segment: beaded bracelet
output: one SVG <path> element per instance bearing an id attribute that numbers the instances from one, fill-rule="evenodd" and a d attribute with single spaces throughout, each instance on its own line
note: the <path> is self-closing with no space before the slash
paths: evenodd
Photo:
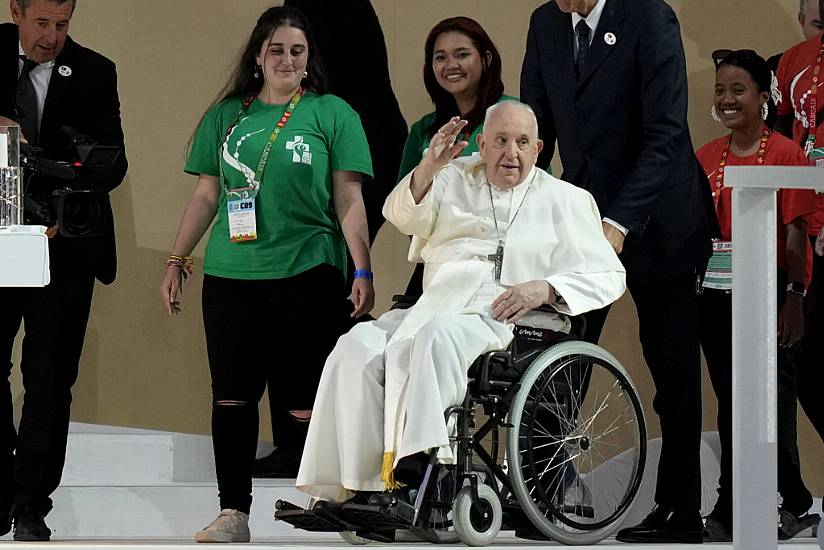
<path id="1" fill-rule="evenodd" d="M 356 269 L 353 276 L 355 279 L 360 278 L 364 278 L 373 281 L 374 275 L 370 270 L 366 269 Z"/>
<path id="2" fill-rule="evenodd" d="M 176 266 L 185 273 L 192 274 L 193 270 L 193 257 L 189 256 L 184 256 L 170 255 L 166 262 L 166 266 Z"/>

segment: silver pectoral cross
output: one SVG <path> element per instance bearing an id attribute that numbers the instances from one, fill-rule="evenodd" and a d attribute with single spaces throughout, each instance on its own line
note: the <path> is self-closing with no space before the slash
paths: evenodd
<path id="1" fill-rule="evenodd" d="M 500 282 L 502 271 L 503 258 L 504 254 L 504 249 L 503 242 L 499 240 L 497 249 L 495 254 L 491 254 L 487 256 L 487 260 L 494 262 L 494 278 L 496 282 Z"/>

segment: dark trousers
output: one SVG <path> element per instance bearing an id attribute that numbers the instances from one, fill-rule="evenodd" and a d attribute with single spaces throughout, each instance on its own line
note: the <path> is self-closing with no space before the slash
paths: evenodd
<path id="1" fill-rule="evenodd" d="M 76 380 L 94 288 L 94 277 L 91 271 L 76 272 L 53 266 L 51 283 L 43 288 L 0 288 L 0 397 L 0 513 L 29 506 L 46 515 L 52 506 L 50 496 L 60 483 L 65 457 L 72 396 L 71 389 Z M 25 329 L 20 367 L 25 394 L 19 426 L 16 430 L 13 421 L 13 407 L 10 382 L 12 348 L 22 320 Z"/>
<path id="2" fill-rule="evenodd" d="M 805 485 L 800 473 L 800 460 L 797 443 L 797 403 L 801 404 L 802 408 L 820 437 L 824 440 L 824 404 L 821 399 L 821 390 L 824 386 L 824 258 L 816 255 L 813 260 L 813 278 L 805 300 L 805 335 L 797 345 L 786 353 L 784 361 L 780 361 L 778 414 L 779 488 L 782 494 L 784 507 L 797 514 L 807 512 L 812 501 L 811 494 Z M 779 294 L 783 294 L 786 282 L 779 278 Z M 811 245 L 815 243 L 815 238 L 811 238 Z"/>
<path id="3" fill-rule="evenodd" d="M 797 371 L 798 391 L 798 400 L 820 437 L 824 440 L 824 404 L 821 393 L 824 388 L 824 257 L 814 255 L 813 266 L 813 279 L 805 299 L 805 309 L 806 313 L 805 326 L 806 331 L 805 336 L 796 348 L 798 353 L 795 355 Z M 810 242 L 814 245 L 815 237 Z"/>
<path id="4" fill-rule="evenodd" d="M 710 378 L 718 403 L 717 424 L 721 446 L 721 454 L 718 499 L 711 515 L 731 530 L 732 526 L 732 296 L 730 292 L 711 289 L 705 289 L 699 300 L 701 327 L 701 344 L 705 357 Z M 777 451 L 777 466 L 778 488 L 786 508 L 796 514 L 805 513 L 812 503 L 812 497 L 801 479 L 798 453 L 796 445 L 796 371 L 794 357 L 796 350 L 778 347 L 777 353 L 777 428 L 778 432 Z M 786 273 L 778 272 L 777 310 L 781 309 L 785 297 Z"/>
<path id="5" fill-rule="evenodd" d="M 221 508 L 236 509 L 248 513 L 251 503 L 251 481 L 259 428 L 258 405 L 271 373 L 276 373 L 277 383 L 269 386 L 280 410 L 311 410 L 324 363 L 348 320 L 346 300 L 342 296 L 343 273 L 330 265 L 322 265 L 290 278 L 279 280 L 239 280 L 205 276 L 203 284 L 203 315 L 212 382 L 213 405 L 212 432 Z M 235 405 L 219 404 L 223 401 L 239 402 Z"/>
<path id="6" fill-rule="evenodd" d="M 628 288 L 635 302 L 639 320 L 639 335 L 644 357 L 653 379 L 656 391 L 653 406 L 660 419 L 662 446 L 659 460 L 655 501 L 664 508 L 690 514 L 699 513 L 701 497 L 700 466 L 700 449 L 702 424 L 700 358 L 696 275 L 690 271 L 673 277 L 652 282 L 628 281 Z M 605 308 L 586 314 L 587 330 L 585 340 L 597 343 L 609 310 Z"/>

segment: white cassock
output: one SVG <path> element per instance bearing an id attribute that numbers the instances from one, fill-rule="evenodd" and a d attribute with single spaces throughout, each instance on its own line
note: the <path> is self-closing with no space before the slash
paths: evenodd
<path id="1" fill-rule="evenodd" d="M 512 326 L 493 320 L 490 304 L 506 288 L 532 280 L 547 280 L 563 298 L 555 309 L 572 316 L 606 306 L 621 296 L 625 289 L 625 270 L 603 234 L 600 215 L 592 195 L 535 167 L 520 185 L 502 192 L 487 184 L 483 161 L 479 156 L 455 159 L 438 173 L 430 190 L 418 205 L 410 192 L 411 173 L 399 183 L 387 199 L 382 214 L 404 234 L 414 235 L 409 260 L 425 262 L 423 295 L 411 309 L 389 311 L 376 320 L 359 324 L 340 339 L 328 358 L 319 385 L 297 481 L 297 489 L 321 499 L 342 500 L 351 496 L 351 491 L 382 491 L 391 483 L 391 473 L 400 458 L 435 448 L 444 464 L 455 460 L 443 411 L 462 402 L 466 390 L 468 366 L 483 352 L 502 349 L 512 340 Z M 565 329 L 566 318 L 532 312 L 520 324 Z M 500 282 L 495 282 L 494 265 L 488 257 L 496 253 L 499 239 L 505 243 Z"/>

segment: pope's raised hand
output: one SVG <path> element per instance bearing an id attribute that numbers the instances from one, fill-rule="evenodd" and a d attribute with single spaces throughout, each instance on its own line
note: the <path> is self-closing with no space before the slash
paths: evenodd
<path id="1" fill-rule="evenodd" d="M 438 171 L 450 161 L 459 155 L 468 144 L 467 140 L 458 140 L 459 135 L 468 122 L 456 116 L 452 118 L 437 131 L 430 140 L 430 145 L 419 164 L 414 171 L 410 185 L 411 192 L 416 203 L 420 202 L 431 186 L 434 178 Z"/>
<path id="2" fill-rule="evenodd" d="M 459 156 L 463 150 L 468 145 L 468 141 L 464 140 L 458 140 L 458 136 L 468 123 L 468 121 L 460 119 L 460 117 L 454 116 L 436 132 L 430 141 L 429 147 L 422 160 L 422 165 L 425 161 L 432 166 L 432 168 L 439 169 L 453 159 Z"/>

